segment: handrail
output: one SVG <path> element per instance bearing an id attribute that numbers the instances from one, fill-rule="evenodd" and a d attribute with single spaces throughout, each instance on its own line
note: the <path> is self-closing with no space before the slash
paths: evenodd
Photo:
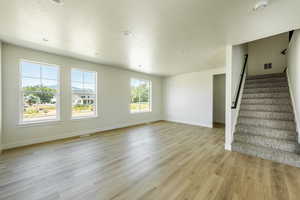
<path id="1" fill-rule="evenodd" d="M 293 36 L 294 30 L 290 31 L 289 32 L 289 44 L 291 41 Z M 288 49 L 289 47 L 285 49 L 281 52 L 282 55 L 286 55 L 288 51 Z M 283 72 L 284 73 L 288 72 L 287 71 L 288 66 L 287 68 L 286 66 Z"/>
<path id="2" fill-rule="evenodd" d="M 245 60 L 243 68 L 241 73 L 240 78 L 238 89 L 236 92 L 235 101 L 232 102 L 232 106 L 231 109 L 236 109 L 237 107 L 239 97 L 242 84 L 244 76 L 246 70 L 245 70 L 247 65 L 248 55 L 247 53 L 245 56 Z"/>
<path id="3" fill-rule="evenodd" d="M 289 43 L 291 41 L 294 31 L 294 30 L 290 31 L 289 32 Z"/>

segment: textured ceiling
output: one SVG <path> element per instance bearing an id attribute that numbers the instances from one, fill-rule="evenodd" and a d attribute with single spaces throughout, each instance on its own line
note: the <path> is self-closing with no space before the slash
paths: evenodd
<path id="1" fill-rule="evenodd" d="M 269 6 L 265 9 L 253 13 L 252 8 L 257 0 L 112 0 L 64 0 L 64 5 L 57 5 L 47 0 L 0 0 L 0 40 L 23 46 L 113 66 L 126 68 L 158 75 L 171 75 L 211 68 L 225 66 L 225 45 L 230 44 L 237 44 L 254 40 L 295 29 L 300 28 L 300 0 L 271 0 Z M 46 43 L 42 38 L 48 39 Z"/>

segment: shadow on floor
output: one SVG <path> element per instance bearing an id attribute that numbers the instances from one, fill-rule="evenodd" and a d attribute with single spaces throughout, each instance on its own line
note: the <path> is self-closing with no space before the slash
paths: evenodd
<path id="1" fill-rule="evenodd" d="M 213 128 L 225 128 L 225 124 L 221 123 L 213 123 Z"/>

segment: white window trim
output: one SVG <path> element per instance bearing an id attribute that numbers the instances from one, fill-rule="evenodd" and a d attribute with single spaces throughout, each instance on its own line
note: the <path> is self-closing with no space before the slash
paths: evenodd
<path id="1" fill-rule="evenodd" d="M 71 95 L 71 114 L 70 112 L 71 120 L 91 119 L 100 117 L 98 115 L 98 72 L 96 71 L 83 69 L 81 68 L 71 68 L 70 73 L 70 79 Z M 73 104 L 72 106 L 73 99 L 72 82 L 73 84 L 72 77 L 72 70 L 77 70 L 83 72 L 91 72 L 95 73 L 95 108 L 94 115 L 85 116 L 73 117 L 73 108 L 72 110 Z"/>
<path id="2" fill-rule="evenodd" d="M 20 59 L 19 62 L 19 116 L 18 125 L 22 126 L 31 125 L 39 125 L 46 124 L 54 122 L 60 122 L 61 120 L 61 94 L 60 96 L 61 88 L 60 80 L 61 74 L 61 69 L 59 65 L 41 62 L 25 59 Z M 56 104 L 56 115 L 55 119 L 36 120 L 30 121 L 24 121 L 23 117 L 24 111 L 24 95 L 22 85 L 23 76 L 22 75 L 22 62 L 28 62 L 36 64 L 48 66 L 53 67 L 57 67 L 58 71 L 57 77 L 57 81 Z"/>
<path id="3" fill-rule="evenodd" d="M 148 79 L 138 78 L 131 77 L 133 78 L 130 78 L 130 94 L 129 109 L 130 114 L 135 114 L 150 113 L 152 112 L 152 80 Z M 133 79 L 141 81 L 144 81 L 149 82 L 149 88 L 150 86 L 149 95 L 149 107 L 150 107 L 149 111 L 132 111 L 131 108 L 131 82 Z"/>

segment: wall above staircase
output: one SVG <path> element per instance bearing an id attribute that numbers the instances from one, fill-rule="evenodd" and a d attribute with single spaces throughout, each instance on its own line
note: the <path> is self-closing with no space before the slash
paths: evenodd
<path id="1" fill-rule="evenodd" d="M 248 52 L 249 56 L 248 65 L 248 75 L 256 75 L 276 73 L 282 73 L 287 65 L 286 59 L 286 55 L 281 54 L 282 50 L 287 49 L 289 42 L 289 37 L 288 33 L 278 35 L 248 43 Z M 272 69 L 264 69 L 264 63 L 272 63 Z"/>

